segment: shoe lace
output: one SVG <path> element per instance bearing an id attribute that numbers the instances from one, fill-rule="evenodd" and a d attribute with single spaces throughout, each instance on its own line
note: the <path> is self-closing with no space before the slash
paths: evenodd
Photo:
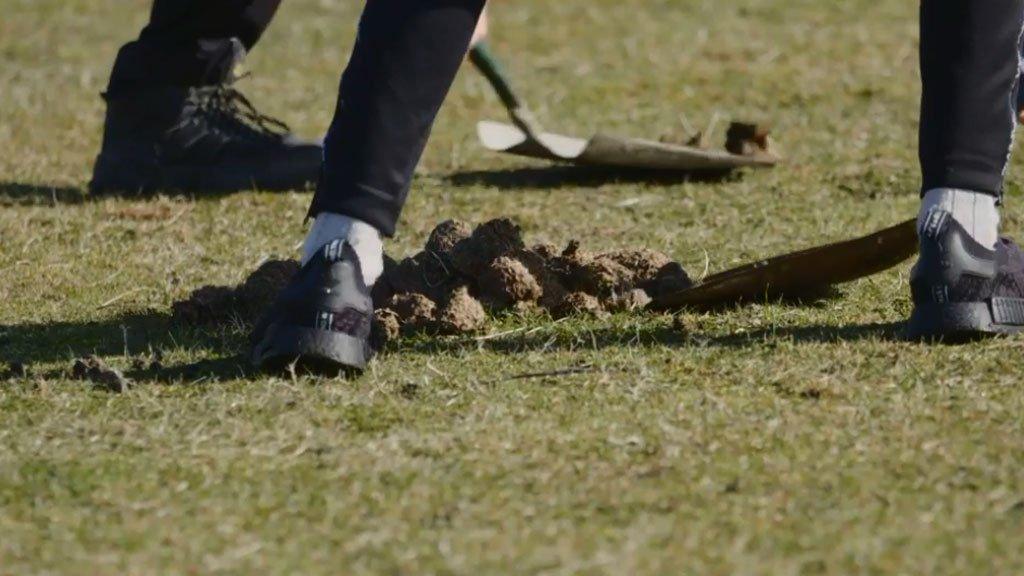
<path id="1" fill-rule="evenodd" d="M 231 136 L 260 139 L 279 139 L 292 131 L 287 124 L 275 118 L 259 112 L 247 97 L 228 83 L 191 89 L 188 99 L 194 113 L 183 119 L 176 128 L 199 118 L 211 128 Z"/>

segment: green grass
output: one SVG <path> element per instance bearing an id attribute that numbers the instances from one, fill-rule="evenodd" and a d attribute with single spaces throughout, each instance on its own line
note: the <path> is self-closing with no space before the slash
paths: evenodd
<path id="1" fill-rule="evenodd" d="M 496 339 L 411 340 L 381 358 L 358 381 L 264 378 L 243 363 L 244 325 L 204 332 L 169 328 L 169 305 L 199 285 L 236 283 L 266 256 L 290 256 L 301 239 L 309 192 L 141 199 L 93 199 L 83 192 L 100 136 L 103 87 L 115 50 L 145 22 L 147 0 L 4 0 L 0 41 L 0 360 L 28 360 L 33 377 L 0 382 L 0 574 L 302 573 L 787 574 L 1019 574 L 1024 572 L 1024 393 L 1019 338 L 952 347 L 904 343 L 895 338 L 909 309 L 906 266 L 841 288 L 842 297 L 812 306 L 765 305 L 712 314 L 640 315 L 553 323 L 544 317 L 500 318 L 487 331 L 524 330 Z M 672 254 L 697 273 L 799 247 L 867 232 L 911 216 L 916 210 L 917 27 L 915 3 L 892 0 L 701 0 L 526 0 L 495 5 L 495 44 L 543 121 L 563 132 L 609 131 L 652 138 L 677 128 L 681 114 L 699 126 L 714 114 L 773 123 L 786 166 L 719 182 L 653 182 L 593 178 L 484 152 L 474 139 L 474 122 L 503 115 L 484 82 L 469 70 L 459 77 L 434 133 L 391 253 L 407 254 L 441 219 L 513 216 L 537 242 L 581 239 L 588 247 L 646 246 Z M 242 86 L 257 104 L 309 136 L 325 130 L 361 3 L 290 0 L 250 62 L 255 75 Z M 140 385 L 126 395 L 109 395 L 65 378 L 72 358 L 93 352 L 133 375 Z M 1021 232 L 1020 169 L 1012 169 L 1005 220 L 1008 233 Z M 131 356 L 162 351 L 166 370 L 152 374 L 131 371 Z M 559 377 L 512 379 L 514 375 L 584 365 L 591 370 Z"/>

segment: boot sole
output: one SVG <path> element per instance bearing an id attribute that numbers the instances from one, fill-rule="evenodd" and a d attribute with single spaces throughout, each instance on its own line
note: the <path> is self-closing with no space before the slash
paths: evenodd
<path id="1" fill-rule="evenodd" d="M 251 360 L 256 367 L 264 372 L 281 373 L 293 369 L 298 373 L 333 376 L 341 374 L 352 376 L 362 374 L 373 354 L 367 341 L 347 334 L 306 327 L 283 325 L 271 325 L 266 330 L 261 341 L 254 346 Z"/>
<path id="2" fill-rule="evenodd" d="M 1024 331 L 1024 299 L 1010 298 L 994 298 L 988 301 L 964 303 L 926 303 L 916 305 L 908 323 L 906 333 L 908 340 L 939 341 L 954 343 L 971 341 L 994 336 L 1019 334 Z"/>
<path id="3" fill-rule="evenodd" d="M 162 191 L 175 190 L 187 192 L 227 192 L 249 190 L 286 191 L 306 188 L 315 184 L 319 173 L 321 160 L 319 153 L 311 153 L 307 161 L 257 161 L 216 164 L 191 164 L 169 165 L 149 164 L 132 159 L 120 158 L 104 154 L 98 155 L 94 168 L 93 178 L 89 185 L 91 194 L 117 193 L 150 194 Z"/>

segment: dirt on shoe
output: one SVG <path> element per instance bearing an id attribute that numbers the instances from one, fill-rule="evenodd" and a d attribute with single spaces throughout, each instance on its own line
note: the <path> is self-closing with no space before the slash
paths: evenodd
<path id="1" fill-rule="evenodd" d="M 75 360 L 71 370 L 72 379 L 91 382 L 96 388 L 113 393 L 123 393 L 128 391 L 132 384 L 121 372 L 109 366 L 96 356 L 91 355 Z"/>

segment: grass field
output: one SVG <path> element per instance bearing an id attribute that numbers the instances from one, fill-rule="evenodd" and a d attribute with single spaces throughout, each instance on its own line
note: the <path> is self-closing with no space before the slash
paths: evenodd
<path id="1" fill-rule="evenodd" d="M 169 325 L 169 305 L 200 285 L 236 283 L 265 258 L 294 255 L 310 193 L 94 199 L 84 192 L 103 123 L 101 93 L 114 53 L 146 20 L 147 0 L 0 0 L 0 360 L 30 362 L 30 378 L 0 380 L 0 574 L 369 574 L 1024 574 L 1024 394 L 1020 338 L 953 347 L 902 343 L 897 336 L 910 307 L 906 286 L 909 265 L 843 287 L 841 297 L 811 306 L 769 305 L 678 317 L 642 314 L 555 323 L 543 316 L 498 318 L 487 333 L 524 329 L 492 340 L 413 338 L 378 359 L 367 375 L 355 381 L 269 378 L 253 373 L 242 358 L 246 325 L 201 332 Z M 645 246 L 670 253 L 699 276 L 757 257 L 866 232 L 911 217 L 916 211 L 917 3 L 895 0 L 559 0 L 527 0 L 495 5 L 493 42 L 545 124 L 570 132 L 609 131 L 652 138 L 677 128 L 681 117 L 702 126 L 713 114 L 772 123 L 786 166 L 716 182 L 619 180 L 488 154 L 475 142 L 474 123 L 503 114 L 485 83 L 468 68 L 459 78 L 434 132 L 391 254 L 409 253 L 440 219 L 512 216 L 538 242 L 580 238 L 588 247 Z M 249 64 L 255 75 L 241 86 L 259 106 L 309 136 L 326 128 L 360 8 L 356 1 L 289 0 Z M 127 372 L 140 386 L 115 396 L 66 378 L 72 359 L 92 352 Z M 1020 168 L 1011 169 L 1005 231 L 1021 233 Z M 132 371 L 133 356 L 161 351 L 166 369 L 153 373 Z M 528 379 L 513 376 L 583 366 L 581 373 Z"/>

